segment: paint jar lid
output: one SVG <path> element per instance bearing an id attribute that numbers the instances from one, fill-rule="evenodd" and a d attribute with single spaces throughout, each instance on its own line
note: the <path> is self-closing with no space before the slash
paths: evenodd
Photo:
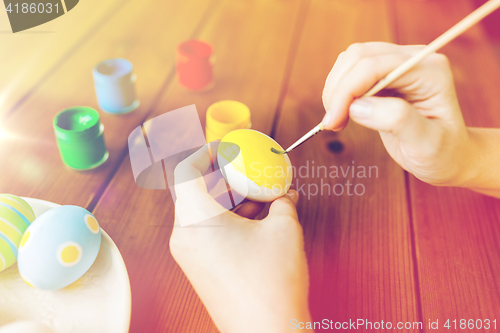
<path id="1" fill-rule="evenodd" d="M 180 44 L 178 47 L 179 54 L 189 59 L 198 59 L 209 58 L 213 51 L 213 47 L 208 43 L 203 41 L 197 40 L 190 40 Z"/>
<path id="2" fill-rule="evenodd" d="M 223 100 L 213 104 L 208 108 L 206 116 L 206 125 L 208 130 L 224 135 L 233 130 L 251 127 L 250 114 L 250 110 L 247 105 L 237 101 L 231 100 Z"/>
<path id="3" fill-rule="evenodd" d="M 95 110 L 89 107 L 73 107 L 64 110 L 55 116 L 53 123 L 57 139 L 62 141 L 74 143 L 83 142 L 91 140 L 98 136 L 100 133 L 101 127 L 99 115 Z"/>
<path id="4" fill-rule="evenodd" d="M 96 83 L 102 83 L 117 82 L 123 80 L 130 80 L 130 76 L 133 70 L 133 66 L 131 62 L 125 59 L 121 58 L 111 59 L 105 60 L 96 65 L 93 70 L 93 76 Z"/>

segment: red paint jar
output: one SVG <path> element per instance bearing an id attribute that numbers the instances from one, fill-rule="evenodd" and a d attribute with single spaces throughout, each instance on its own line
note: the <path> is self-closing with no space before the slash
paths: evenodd
<path id="1" fill-rule="evenodd" d="M 178 79 L 181 84 L 187 88 L 193 90 L 203 90 L 211 87 L 213 80 L 212 57 L 213 49 L 211 45 L 205 42 L 197 40 L 189 40 L 179 45 L 177 49 L 177 64 L 176 66 Z"/>

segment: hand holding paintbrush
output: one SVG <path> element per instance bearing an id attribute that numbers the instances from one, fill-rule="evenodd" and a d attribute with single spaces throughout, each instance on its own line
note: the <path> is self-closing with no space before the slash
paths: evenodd
<path id="1" fill-rule="evenodd" d="M 500 0 L 490 0 L 447 31 L 431 43 L 417 52 L 412 52 L 410 57 L 405 61 L 395 68 L 367 91 L 361 98 L 373 96 L 402 76 L 414 67 L 424 59 L 444 46 L 500 7 Z M 328 89 L 333 85 L 331 81 L 337 80 L 337 77 L 331 78 L 332 74 L 336 68 L 334 67 L 325 88 L 326 96 L 324 95 L 325 108 L 327 109 L 327 114 L 321 123 L 319 124 L 284 151 L 278 151 L 272 148 L 272 151 L 278 154 L 283 154 L 288 153 L 306 141 L 310 138 L 326 128 L 332 129 L 333 124 L 341 124 L 347 122 L 347 114 L 328 112 L 332 105 L 338 104 L 341 102 L 331 101 L 328 94 Z M 365 63 L 360 62 L 359 56 L 354 55 L 350 60 L 351 72 L 357 70 L 368 71 L 372 68 L 366 68 L 367 61 L 364 58 Z M 374 72 L 375 75 L 380 75 L 388 67 L 381 67 Z M 379 65 L 375 57 L 368 64 L 370 67 Z M 354 64 L 351 59 L 358 63 L 358 61 L 362 64 Z M 393 60 L 397 63 L 401 58 Z M 338 72 L 345 71 L 344 67 Z M 345 105 L 337 105 L 340 107 L 345 107 Z M 344 53 L 344 58 L 348 56 Z M 343 67 L 347 66 L 344 62 Z M 348 88 L 344 87 L 344 90 Z"/>
<path id="2" fill-rule="evenodd" d="M 447 58 L 434 52 L 500 6 L 500 0 L 488 2 L 427 46 L 402 46 L 385 43 L 373 43 L 357 44 L 340 55 L 327 79 L 323 95 L 323 100 L 327 113 L 322 122 L 289 148 L 287 153 L 323 129 L 337 130 L 345 127 L 348 117 L 359 124 L 378 131 L 390 156 L 406 170 L 425 182 L 436 185 L 466 187 L 484 193 L 500 197 L 500 176 L 491 170 L 497 167 L 500 148 L 500 129 L 466 128 L 456 94 L 452 74 Z M 391 89 L 401 98 L 373 96 L 383 88 Z"/>

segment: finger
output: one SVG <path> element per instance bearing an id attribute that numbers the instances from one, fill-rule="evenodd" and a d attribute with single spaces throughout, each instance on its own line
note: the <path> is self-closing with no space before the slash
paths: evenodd
<path id="1" fill-rule="evenodd" d="M 359 43 L 353 44 L 345 51 L 340 54 L 327 78 L 323 92 L 323 101 L 326 112 L 328 111 L 328 107 L 331 103 L 332 93 L 341 81 L 352 68 L 363 58 L 389 54 L 402 54 L 410 56 L 421 50 L 424 46 L 422 45 L 410 45 L 404 46 L 383 42 L 370 42 L 368 43 Z"/>
<path id="2" fill-rule="evenodd" d="M 255 219 L 255 217 L 261 213 L 265 206 L 265 203 L 259 202 L 249 201 L 243 204 L 242 204 L 236 208 L 234 212 L 239 215 L 246 218 L 251 220 Z"/>
<path id="3" fill-rule="evenodd" d="M 178 198 L 189 196 L 191 190 L 199 192 L 208 192 L 202 175 L 208 172 L 212 165 L 208 145 L 206 145 L 179 163 L 174 171 L 174 177 L 176 189 L 176 193 Z M 187 184 L 178 190 L 177 189 L 178 185 L 182 184 L 186 183 Z M 197 182 L 193 182 L 194 180 L 198 180 Z"/>
<path id="4" fill-rule="evenodd" d="M 366 127 L 376 130 L 390 133 L 398 138 L 408 148 L 422 148 L 433 136 L 437 125 L 431 120 L 420 114 L 413 106 L 403 99 L 388 97 L 366 97 L 355 101 L 350 108 L 350 115 L 352 120 Z"/>
<path id="5" fill-rule="evenodd" d="M 198 223 L 219 215 L 227 211 L 224 207 L 217 203 L 213 197 L 209 195 L 207 189 L 203 176 L 212 167 L 208 145 L 206 145 L 177 165 L 174 172 L 176 201 L 175 205 L 177 218 L 182 226 Z"/>
<path id="6" fill-rule="evenodd" d="M 224 196 L 228 197 L 228 189 L 227 184 L 220 170 L 216 170 L 216 171 L 211 173 L 204 176 L 208 191 L 208 192 L 211 196 L 215 198 L 219 196 Z"/>
<path id="7" fill-rule="evenodd" d="M 349 117 L 347 117 L 339 123 L 335 128 L 331 129 L 333 131 L 340 131 L 347 127 L 347 126 L 349 122 Z"/>
<path id="8" fill-rule="evenodd" d="M 326 129 L 334 129 L 345 123 L 348 117 L 348 108 L 354 99 L 364 94 L 381 79 L 408 59 L 409 55 L 399 54 L 389 54 L 368 58 L 364 58 L 356 63 L 350 72 L 346 75 L 341 84 L 331 93 L 332 97 L 331 103 L 327 107 L 327 113 L 322 122 Z"/>
<path id="9" fill-rule="evenodd" d="M 296 209 L 296 205 L 298 201 L 298 193 L 294 190 L 289 190 L 286 195 L 282 197 L 277 199 L 271 204 L 267 218 L 275 218 L 280 216 L 283 217 L 291 217 L 298 220 L 297 210 Z"/>
<path id="10" fill-rule="evenodd" d="M 199 186 L 198 190 L 203 190 L 203 188 L 210 190 L 216 183 L 218 183 L 222 176 L 217 163 L 217 149 L 220 141 L 218 140 L 207 144 L 191 155 L 186 158 L 177 165 L 174 171 L 175 185 L 198 178 L 202 175 L 204 179 L 203 187 L 201 182 L 197 183 Z"/>

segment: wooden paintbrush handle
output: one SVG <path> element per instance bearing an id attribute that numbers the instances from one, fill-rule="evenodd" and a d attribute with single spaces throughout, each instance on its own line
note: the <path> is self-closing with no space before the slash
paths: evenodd
<path id="1" fill-rule="evenodd" d="M 500 7 L 500 0 L 490 0 L 470 14 L 439 37 L 429 44 L 426 47 L 399 66 L 382 79 L 361 97 L 366 97 L 373 96 L 412 68 L 423 59 L 430 54 L 441 48 L 474 25 L 480 21 L 485 17 Z"/>

